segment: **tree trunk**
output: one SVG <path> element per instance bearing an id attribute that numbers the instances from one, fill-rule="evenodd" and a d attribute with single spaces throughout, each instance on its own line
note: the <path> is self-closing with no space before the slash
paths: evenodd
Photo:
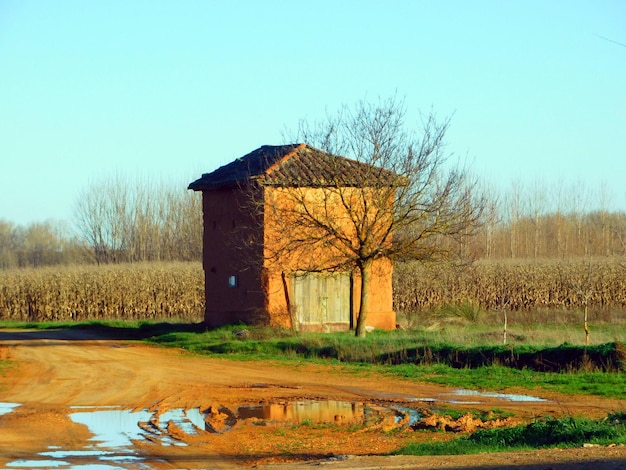
<path id="1" fill-rule="evenodd" d="M 356 332 L 356 336 L 362 338 L 366 336 L 366 321 L 369 308 L 369 296 L 371 272 L 371 261 L 367 261 L 359 266 L 360 277 L 361 281 L 360 300 L 359 310 L 357 315 Z"/>
<path id="2" fill-rule="evenodd" d="M 503 344 L 506 345 L 507 343 L 507 333 L 508 319 L 506 309 L 504 309 L 503 312 L 504 318 L 503 337 Z"/>
<path id="3" fill-rule="evenodd" d="M 589 325 L 587 321 L 588 321 L 589 317 L 589 310 L 587 306 L 588 305 L 588 301 L 589 300 L 585 299 L 585 315 L 583 321 L 583 327 L 585 330 L 585 344 L 589 345 Z"/>

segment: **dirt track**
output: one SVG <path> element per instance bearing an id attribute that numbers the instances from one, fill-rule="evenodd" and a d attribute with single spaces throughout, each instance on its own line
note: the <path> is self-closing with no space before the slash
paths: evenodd
<path id="1" fill-rule="evenodd" d="M 609 411 L 624 411 L 625 402 L 572 396 L 542 395 L 544 402 L 513 402 L 496 398 L 458 397 L 450 389 L 380 376 L 347 374 L 328 366 L 246 362 L 191 356 L 177 350 L 156 348 L 69 331 L 47 332 L 13 332 L 0 330 L 0 359 L 10 359 L 14 364 L 0 380 L 0 403 L 12 403 L 11 411 L 0 415 L 0 465 L 5 467 L 45 460 L 64 461 L 67 466 L 96 464 L 120 468 L 198 468 L 268 467 L 310 468 L 313 463 L 335 468 L 465 468 L 481 466 L 488 468 L 626 468 L 626 449 L 620 447 L 449 457 L 385 457 L 379 456 L 411 442 L 427 439 L 449 439 L 452 433 L 388 432 L 394 421 L 379 421 L 364 431 L 331 407 L 325 412 L 334 413 L 334 422 L 324 425 L 296 425 L 269 419 L 237 419 L 232 411 L 247 405 L 256 410 L 262 405 L 295 403 L 311 400 L 315 402 L 366 403 L 381 407 L 387 406 L 432 407 L 455 400 L 481 403 L 453 404 L 456 408 L 513 410 L 521 420 L 548 414 L 603 416 Z M 105 414 L 107 410 L 139 413 L 144 431 L 140 439 L 133 433 L 120 448 L 91 440 L 95 432 L 76 418 L 94 410 Z M 194 410 L 203 410 L 211 431 L 186 432 L 180 421 L 158 424 L 167 410 L 187 416 Z"/>

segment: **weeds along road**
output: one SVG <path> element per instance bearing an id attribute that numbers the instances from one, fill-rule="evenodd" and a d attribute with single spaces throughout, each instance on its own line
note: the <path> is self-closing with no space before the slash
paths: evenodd
<path id="1" fill-rule="evenodd" d="M 346 425 L 335 415 L 336 422 L 326 426 L 308 426 L 238 418 L 233 411 L 242 406 L 258 407 L 263 404 L 286 404 L 307 400 L 400 405 L 422 408 L 456 400 L 455 408 L 489 409 L 496 408 L 512 411 L 522 420 L 549 414 L 605 416 L 608 411 L 623 411 L 626 406 L 618 401 L 584 397 L 542 394 L 545 402 L 519 403 L 484 397 L 478 403 L 461 404 L 452 389 L 391 378 L 370 372 L 357 374 L 328 365 L 229 360 L 188 355 L 184 351 L 152 347 L 124 341 L 98 338 L 97 333 L 76 331 L 18 331 L 0 330 L 0 359 L 9 359 L 11 364 L 0 378 L 0 466 L 31 465 L 47 460 L 62 461 L 69 465 L 101 464 L 104 458 L 126 468 L 213 468 L 295 466 L 307 467 L 303 460 L 321 460 L 332 468 L 429 468 L 436 466 L 459 468 L 483 464 L 497 467 L 501 463 L 545 467 L 547 463 L 562 465 L 573 459 L 579 463 L 599 459 L 607 465 L 626 465 L 626 451 L 622 448 L 520 453 L 515 459 L 499 454 L 477 457 L 381 457 L 372 455 L 383 454 L 420 439 L 449 439 L 449 433 L 389 432 L 388 425 L 374 425 L 364 429 Z M 186 420 L 194 410 L 204 412 L 211 431 L 189 432 Z M 111 414 L 121 428 L 116 438 L 97 437 Z M 92 412 L 104 422 L 82 422 Z M 329 460 L 332 455 L 351 455 L 364 457 Z M 179 416 L 165 423 L 165 415 Z M 467 402 L 475 402 L 477 397 L 467 397 Z M 129 419 L 133 429 L 125 429 Z"/>

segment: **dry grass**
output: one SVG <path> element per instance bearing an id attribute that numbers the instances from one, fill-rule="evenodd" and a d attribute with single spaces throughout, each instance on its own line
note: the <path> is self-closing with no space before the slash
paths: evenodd
<path id="1" fill-rule="evenodd" d="M 407 326 L 423 329 L 432 341 L 448 341 L 469 346 L 489 344 L 501 344 L 505 341 L 504 328 L 505 313 L 507 322 L 506 344 L 527 344 L 553 346 L 567 342 L 573 344 L 585 344 L 586 338 L 583 326 L 585 306 L 588 312 L 591 345 L 626 340 L 626 270 L 623 261 L 611 257 L 592 260 L 544 260 L 540 262 L 519 261 L 483 262 L 463 267 L 443 263 L 435 264 L 406 264 L 395 267 L 395 300 L 400 320 Z"/>
<path id="2" fill-rule="evenodd" d="M 412 328 L 422 332 L 425 343 L 432 344 L 446 343 L 467 347 L 473 347 L 489 345 L 499 345 L 504 343 L 503 326 L 503 318 L 492 312 L 484 315 L 478 323 L 451 321 L 447 321 L 425 314 L 411 315 L 405 321 Z M 586 335 L 583 327 L 582 314 L 578 317 L 562 312 L 566 318 L 566 322 L 559 324 L 544 321 L 548 317 L 559 314 L 556 312 L 541 312 L 547 315 L 541 318 L 537 314 L 537 321 L 532 324 L 521 318 L 514 315 L 508 319 L 508 325 L 506 339 L 506 345 L 527 345 L 552 347 L 567 343 L 574 345 L 585 345 Z M 626 342 L 626 312 L 621 314 L 615 313 L 615 317 L 620 316 L 616 323 L 610 324 L 602 321 L 591 320 L 589 324 L 591 345 L 611 343 L 617 341 Z M 404 316 L 400 316 L 401 321 L 405 320 Z"/>
<path id="3" fill-rule="evenodd" d="M 201 265 L 197 263 L 180 263 L 145 263 L 118 265 L 61 267 L 30 269 L 16 269 L 0 271 L 0 319 L 16 321 L 77 321 L 97 319 L 147 320 L 176 319 L 199 322 L 203 317 L 204 307 L 204 278 Z"/>

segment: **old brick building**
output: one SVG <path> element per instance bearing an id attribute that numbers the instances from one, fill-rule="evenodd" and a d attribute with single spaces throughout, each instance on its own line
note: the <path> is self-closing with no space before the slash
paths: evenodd
<path id="1" fill-rule="evenodd" d="M 330 250 L 300 248 L 281 260 L 269 255 L 271 248 L 281 243 L 290 231 L 278 225 L 271 212 L 264 207 L 267 201 L 297 200 L 285 196 L 294 190 L 314 200 L 330 185 L 344 184 L 355 188 L 357 175 L 367 166 L 354 160 L 334 156 L 304 144 L 264 146 L 200 178 L 189 185 L 189 189 L 202 192 L 204 225 L 204 262 L 206 303 L 205 320 L 210 327 L 233 323 L 265 323 L 303 330 L 324 331 L 348 329 L 354 326 L 360 295 L 360 284 L 354 270 L 331 262 Z M 375 261 L 371 283 L 370 305 L 367 324 L 376 328 L 395 329 L 395 313 L 392 306 L 392 265 L 389 259 L 382 258 Z M 344 217 L 338 204 L 337 217 Z"/>

